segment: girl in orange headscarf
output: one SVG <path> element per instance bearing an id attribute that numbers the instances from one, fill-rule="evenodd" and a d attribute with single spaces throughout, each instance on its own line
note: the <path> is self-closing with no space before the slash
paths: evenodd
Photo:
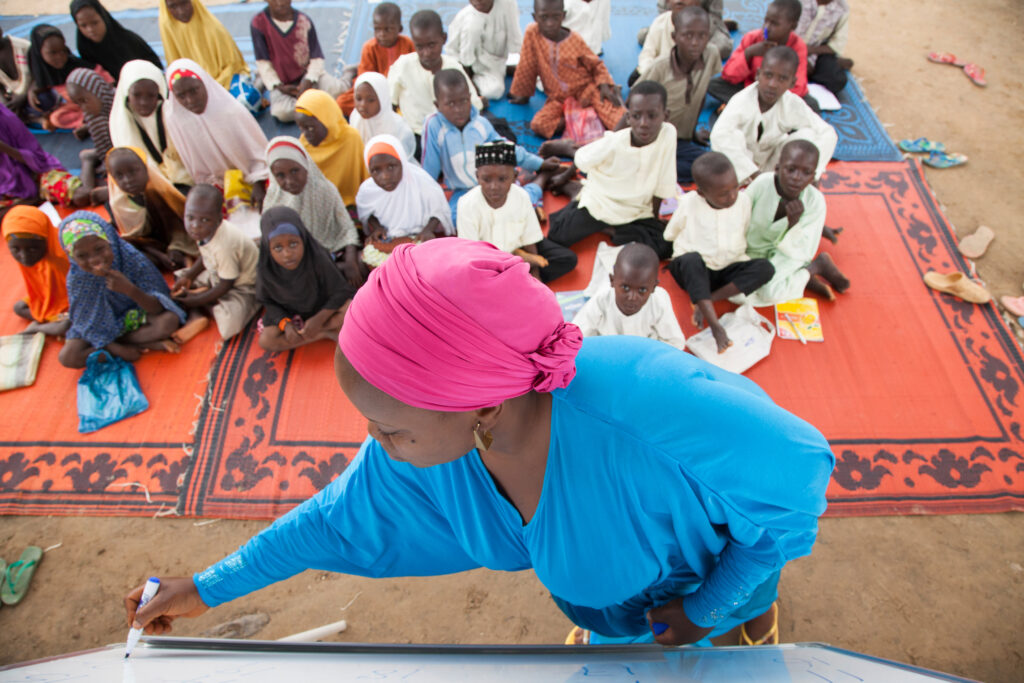
<path id="1" fill-rule="evenodd" d="M 12 255 L 19 265 L 26 286 L 27 297 L 15 303 L 14 313 L 30 322 L 25 332 L 42 332 L 49 335 L 62 336 L 69 327 L 66 278 L 69 267 L 69 262 L 59 241 L 57 229 L 42 211 L 32 206 L 20 205 L 11 208 L 4 217 L 2 223 L 2 235 Z"/>

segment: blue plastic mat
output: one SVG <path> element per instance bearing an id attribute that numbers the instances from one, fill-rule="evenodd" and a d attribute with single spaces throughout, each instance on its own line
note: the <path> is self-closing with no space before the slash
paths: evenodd
<path id="1" fill-rule="evenodd" d="M 375 3 L 368 0 L 297 0 L 292 6 L 310 15 L 317 29 L 328 67 L 338 73 L 347 64 L 357 64 L 362 44 L 372 36 L 372 13 Z M 902 159 L 902 155 L 888 135 L 855 80 L 839 96 L 844 109 L 824 116 L 838 131 L 839 142 L 834 158 L 846 161 L 885 161 Z M 616 82 L 624 84 L 635 66 L 640 49 L 635 37 L 641 28 L 649 25 L 657 13 L 656 0 L 616 0 L 611 4 L 613 37 L 605 43 L 602 56 Z M 250 63 L 254 61 L 249 26 L 252 16 L 263 9 L 265 4 L 254 2 L 209 7 L 231 33 L 243 54 Z M 545 100 L 544 94 L 536 94 L 527 105 L 512 105 L 504 100 L 491 102 L 492 114 L 506 119 L 522 145 L 535 152 L 542 140 L 530 132 L 529 121 Z M 27 38 L 34 25 L 46 22 L 63 30 L 70 47 L 75 46 L 75 27 L 68 13 L 57 15 L 0 17 L 4 33 Z M 156 9 L 118 11 L 115 15 L 125 27 L 138 33 L 162 56 Z M 729 0 L 725 18 L 737 21 L 740 31 L 733 36 L 761 25 L 767 0 Z M 89 145 L 78 141 L 67 132 L 41 136 L 41 144 L 72 170 L 79 168 L 78 153 Z M 404 2 L 400 2 L 407 33 L 408 20 L 415 11 L 427 8 L 436 9 L 447 27 L 464 2 Z M 299 134 L 296 125 L 278 123 L 265 111 L 257 118 L 267 136 Z M 525 28 L 532 20 L 533 0 L 519 0 L 521 26 Z M 711 111 L 707 107 L 700 120 L 706 124 Z"/>

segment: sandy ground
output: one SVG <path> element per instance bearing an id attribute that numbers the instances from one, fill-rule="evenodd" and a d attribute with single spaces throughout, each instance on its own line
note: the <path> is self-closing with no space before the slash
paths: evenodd
<path id="1" fill-rule="evenodd" d="M 824 520 L 813 556 L 792 563 L 783 574 L 781 628 L 784 641 L 818 641 L 987 681 L 1020 681 L 1024 665 L 1024 515 L 992 515 Z M 1022 295 L 1022 167 L 1018 155 L 1024 141 L 1024 72 L 1012 46 L 1019 45 L 1024 8 L 1020 0 L 938 0 L 928 3 L 858 0 L 854 5 L 849 53 L 871 101 L 895 139 L 927 136 L 971 157 L 968 166 L 944 171 L 926 170 L 928 179 L 961 237 L 983 223 L 994 228 L 998 240 L 977 267 L 993 294 Z M 150 574 L 187 574 L 222 557 L 262 527 L 264 523 L 223 521 L 198 527 L 194 519 L 0 518 L 0 555 L 10 561 L 28 544 L 63 544 L 47 554 L 29 595 L 20 606 L 0 608 L 0 662 L 6 663 L 121 641 L 125 634 L 121 595 Z M 179 621 L 178 634 L 193 635 L 241 615 L 264 611 L 271 619 L 257 637 L 274 638 L 344 618 L 351 626 L 340 638 L 351 641 L 466 643 L 560 643 L 570 627 L 531 572 L 511 574 L 480 571 L 448 577 L 375 581 L 311 571 L 186 623 Z M 957 69 L 928 63 L 923 56 L 931 50 L 950 52 L 988 68 L 989 88 L 976 88 Z M 66 12 L 66 0 L 33 0 L 35 12 Z M 0 0 L 0 13 L 25 13 L 22 0 Z M 152 0 L 113 0 L 107 7 L 144 6 Z"/>

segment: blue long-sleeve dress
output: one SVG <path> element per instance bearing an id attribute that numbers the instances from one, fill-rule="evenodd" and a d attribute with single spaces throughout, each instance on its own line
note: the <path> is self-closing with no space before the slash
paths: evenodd
<path id="1" fill-rule="evenodd" d="M 344 473 L 316 496 L 289 512 L 230 556 L 193 577 L 202 600 L 213 607 L 309 568 L 373 577 L 418 576 L 453 573 L 478 567 L 512 571 L 532 568 L 560 607 L 574 623 L 608 637 L 634 637 L 649 634 L 646 611 L 682 595 L 687 617 L 719 634 L 771 607 L 780 570 L 789 560 L 811 553 L 834 459 L 823 436 L 807 423 L 776 406 L 754 383 L 657 341 L 633 337 L 587 338 L 577 359 L 578 374 L 567 388 L 552 392 L 551 440 L 541 497 L 531 521 L 524 525 L 515 507 L 502 496 L 475 450 L 452 462 L 424 469 L 392 460 L 375 440 L 369 438 Z"/>

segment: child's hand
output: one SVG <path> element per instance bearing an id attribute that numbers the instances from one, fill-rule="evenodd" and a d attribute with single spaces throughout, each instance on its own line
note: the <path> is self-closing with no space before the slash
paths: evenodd
<path id="1" fill-rule="evenodd" d="M 526 262 L 533 266 L 540 268 L 546 268 L 550 263 L 543 257 L 537 254 L 531 254 L 527 253 L 521 256 Z"/>
<path id="2" fill-rule="evenodd" d="M 709 634 L 712 629 L 698 626 L 690 620 L 683 609 L 681 598 L 677 598 L 667 603 L 651 609 L 647 614 L 647 618 L 655 635 L 654 640 L 663 645 L 681 645 L 696 642 Z M 659 633 L 653 630 L 655 622 L 667 627 Z"/>
<path id="3" fill-rule="evenodd" d="M 285 325 L 283 334 L 286 340 L 289 344 L 296 345 L 301 344 L 304 340 L 304 335 L 298 331 L 294 325 L 290 321 Z"/>
<path id="4" fill-rule="evenodd" d="M 105 273 L 107 287 L 112 291 L 128 296 L 130 292 L 134 290 L 135 286 L 131 282 L 123 273 L 115 269 L 111 269 Z"/>
<path id="5" fill-rule="evenodd" d="M 804 207 L 802 203 L 799 199 L 794 199 L 786 202 L 785 206 L 786 216 L 787 214 L 788 227 L 792 228 L 800 219 L 804 211 Z"/>
<path id="6" fill-rule="evenodd" d="M 198 308 L 202 305 L 197 302 L 197 296 L 190 294 L 181 294 L 172 297 L 178 305 L 186 309 Z"/>
<path id="7" fill-rule="evenodd" d="M 307 340 L 314 339 L 322 332 L 322 323 L 316 319 L 317 315 L 306 321 L 302 329 L 298 331 L 302 338 Z M 287 329 L 292 327 L 290 324 Z"/>
<path id="8" fill-rule="evenodd" d="M 695 130 L 693 141 L 700 145 L 707 146 L 710 140 L 710 129 L 702 127 Z"/>
<path id="9" fill-rule="evenodd" d="M 601 99 L 610 103 L 614 106 L 618 107 L 622 107 L 621 92 L 621 87 L 616 85 L 602 84 L 598 86 Z"/>
<path id="10" fill-rule="evenodd" d="M 354 287 L 358 288 L 363 284 L 364 280 L 362 272 L 354 259 L 342 262 L 342 272 L 348 282 Z"/>
<path id="11" fill-rule="evenodd" d="M 372 230 L 367 238 L 367 244 L 375 242 L 381 242 L 385 241 L 386 237 L 386 231 L 382 226 Z"/>
<path id="12" fill-rule="evenodd" d="M 512 104 L 523 105 L 528 104 L 530 98 L 529 96 L 519 97 L 515 97 L 510 94 L 507 98 L 507 101 Z"/>
<path id="13" fill-rule="evenodd" d="M 561 165 L 561 161 L 559 157 L 551 156 L 544 160 L 538 170 L 538 174 L 543 173 L 551 173 L 559 169 Z"/>
<path id="14" fill-rule="evenodd" d="M 190 278 L 184 274 L 176 279 L 171 288 L 171 295 L 174 297 L 184 294 L 185 290 L 191 287 L 193 283 L 191 278 Z"/>
<path id="15" fill-rule="evenodd" d="M 74 130 L 73 134 L 77 140 L 83 141 L 89 137 L 89 131 L 87 126 L 83 125 Z"/>
<path id="16" fill-rule="evenodd" d="M 774 41 L 762 40 L 746 48 L 744 52 L 746 60 L 749 62 L 756 57 L 762 57 L 771 49 L 779 45 Z"/>

